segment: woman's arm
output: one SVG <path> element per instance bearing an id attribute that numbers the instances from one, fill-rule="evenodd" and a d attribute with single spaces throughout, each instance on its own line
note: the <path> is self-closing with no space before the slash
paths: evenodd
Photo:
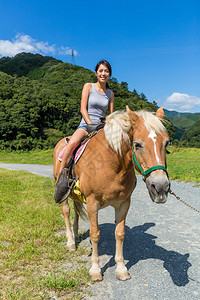
<path id="1" fill-rule="evenodd" d="M 112 90 L 111 92 L 109 104 L 109 114 L 111 114 L 114 110 L 114 94 Z"/>
<path id="2" fill-rule="evenodd" d="M 88 103 L 88 99 L 91 89 L 91 83 L 86 83 L 83 88 L 82 93 L 81 103 L 81 107 L 80 111 L 87 124 L 92 124 L 92 123 L 88 114 L 87 107 Z"/>

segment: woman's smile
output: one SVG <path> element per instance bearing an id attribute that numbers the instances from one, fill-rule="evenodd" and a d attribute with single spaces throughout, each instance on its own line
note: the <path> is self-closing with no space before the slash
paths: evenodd
<path id="1" fill-rule="evenodd" d="M 106 81 L 109 79 L 110 75 L 109 71 L 107 67 L 103 65 L 100 65 L 100 66 L 96 72 L 95 74 L 96 74 L 98 80 L 105 82 Z"/>

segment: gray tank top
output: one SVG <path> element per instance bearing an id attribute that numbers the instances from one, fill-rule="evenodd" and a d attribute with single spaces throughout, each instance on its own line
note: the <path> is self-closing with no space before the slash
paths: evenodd
<path id="1" fill-rule="evenodd" d="M 109 88 L 108 91 L 105 95 L 104 93 L 104 95 L 98 92 L 92 82 L 91 85 L 91 90 L 88 99 L 88 103 L 87 108 L 88 114 L 93 124 L 98 124 L 101 122 L 100 118 L 105 116 L 106 110 L 107 110 L 110 99 L 111 91 Z M 87 124 L 83 116 L 79 126 L 83 126 L 87 125 Z"/>

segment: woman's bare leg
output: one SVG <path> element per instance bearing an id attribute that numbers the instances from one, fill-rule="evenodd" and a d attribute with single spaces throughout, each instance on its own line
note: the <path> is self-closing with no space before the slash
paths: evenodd
<path id="1" fill-rule="evenodd" d="M 81 128 L 80 128 L 76 130 L 70 139 L 69 143 L 67 145 L 63 154 L 62 161 L 60 165 L 60 173 L 62 170 L 69 162 L 73 152 L 75 149 L 79 144 L 83 138 L 87 137 L 88 134 L 87 131 Z"/>

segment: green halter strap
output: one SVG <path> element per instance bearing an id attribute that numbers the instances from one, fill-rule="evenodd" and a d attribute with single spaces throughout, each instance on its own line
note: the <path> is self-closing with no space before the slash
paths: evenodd
<path id="1" fill-rule="evenodd" d="M 133 160 L 135 167 L 139 167 L 137 168 L 139 169 L 141 173 L 144 177 L 153 171 L 160 169 L 164 170 L 168 176 L 167 168 L 162 165 L 157 165 L 150 168 L 145 171 L 143 171 L 139 163 L 138 162 L 134 153 L 134 142 L 133 140 L 133 144 L 132 146 L 133 152 L 132 157 L 133 155 Z"/>

